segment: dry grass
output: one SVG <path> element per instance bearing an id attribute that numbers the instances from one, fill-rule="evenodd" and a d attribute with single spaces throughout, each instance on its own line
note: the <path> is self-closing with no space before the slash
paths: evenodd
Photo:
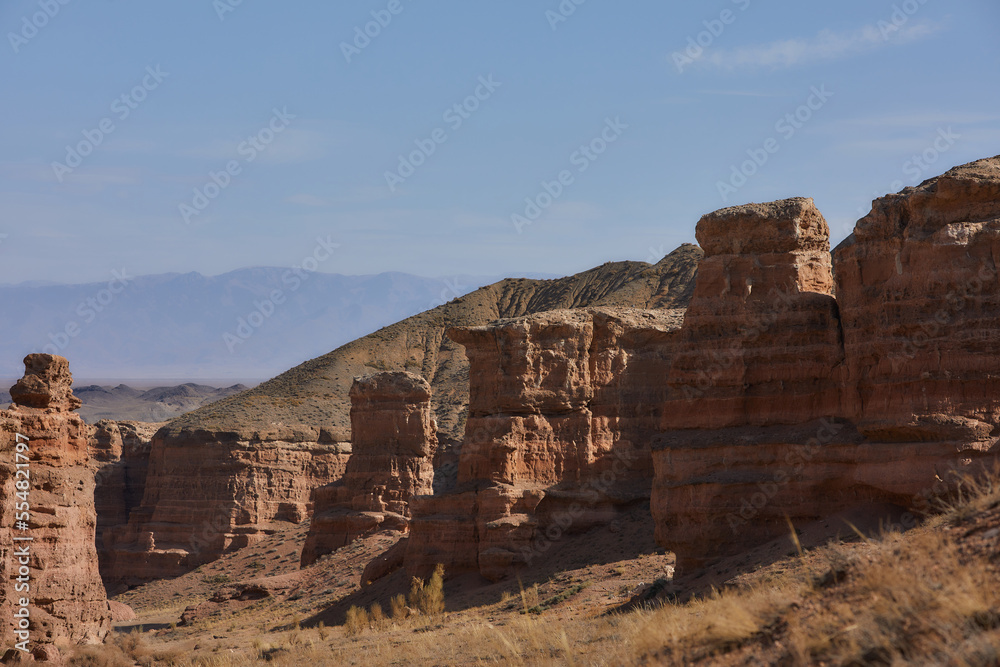
<path id="1" fill-rule="evenodd" d="M 441 664 L 623 665 L 635 664 L 705 664 L 860 665 L 933 664 L 986 667 L 1000 663 L 1000 538 L 981 537 L 1000 525 L 1000 483 L 994 478 L 978 482 L 964 481 L 959 496 L 938 508 L 942 512 L 908 533 L 889 533 L 854 543 L 834 543 L 740 577 L 735 584 L 692 601 L 620 614 L 604 615 L 620 582 L 611 567 L 604 579 L 593 580 L 584 572 L 497 596 L 495 603 L 460 611 L 445 611 L 442 569 L 426 581 L 414 580 L 408 599 L 401 595 L 365 608 L 352 606 L 342 627 L 295 628 L 293 610 L 275 602 L 249 608 L 226 619 L 224 627 L 261 628 L 260 636 L 245 648 L 220 650 L 204 640 L 219 628 L 219 621 L 208 622 L 192 634 L 167 633 L 158 638 L 120 635 L 103 646 L 81 649 L 73 664 L 104 667 L 122 665 L 179 665 L 195 667 L 238 667 L 264 663 L 293 666 L 334 664 L 375 666 Z M 577 601 L 603 586 L 605 602 L 597 605 Z M 290 628 L 286 633 L 263 628 Z"/>
<path id="2" fill-rule="evenodd" d="M 767 585 L 717 593 L 707 598 L 658 610 L 636 638 L 637 659 L 656 659 L 679 664 L 702 661 L 713 662 L 731 653 L 765 655 L 784 664 L 888 665 L 921 662 L 932 664 L 1000 665 L 1000 586 L 994 553 L 965 553 L 943 527 L 963 522 L 1000 505 L 1000 485 L 995 477 L 976 482 L 964 480 L 962 493 L 943 506 L 944 513 L 909 534 L 889 533 L 860 545 L 828 545 L 777 579 L 761 575 Z"/>
<path id="3" fill-rule="evenodd" d="M 443 613 L 445 608 L 444 595 L 444 568 L 442 564 L 438 564 L 429 580 L 425 582 L 416 576 L 412 579 L 409 597 L 410 607 L 427 616 L 434 616 Z"/>

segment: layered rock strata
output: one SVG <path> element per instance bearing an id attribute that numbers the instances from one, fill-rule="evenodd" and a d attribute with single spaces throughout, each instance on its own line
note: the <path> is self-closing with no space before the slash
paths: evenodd
<path id="1" fill-rule="evenodd" d="M 466 347 L 470 365 L 470 403 L 465 438 L 460 449 L 457 487 L 449 493 L 412 499 L 413 518 L 406 559 L 407 570 L 423 577 L 439 562 L 450 572 L 477 571 L 490 579 L 499 579 L 543 555 L 563 533 L 582 530 L 613 517 L 618 506 L 648 496 L 652 475 L 648 438 L 658 427 L 664 388 L 661 375 L 668 366 L 673 336 L 680 322 L 680 312 L 619 309 L 559 310 L 498 322 L 488 326 L 451 329 L 448 336 Z"/>
<path id="2" fill-rule="evenodd" d="M 283 427 L 277 424 L 273 432 L 197 432 L 184 439 L 160 430 L 152 440 L 142 503 L 131 511 L 128 524 L 115 529 L 109 578 L 111 586 L 132 586 L 157 579 L 179 576 L 230 551 L 248 546 L 276 531 L 278 522 L 302 523 L 311 513 L 311 491 L 342 477 L 351 451 L 350 444 L 313 440 L 320 437 L 320 428 L 311 433 L 290 433 L 282 440 Z"/>
<path id="3" fill-rule="evenodd" d="M 309 565 L 322 555 L 333 551 L 364 535 L 383 529 L 407 531 L 410 514 L 409 501 L 413 495 L 432 494 L 434 476 L 433 461 L 437 446 L 436 426 L 431 410 L 431 386 L 422 378 L 409 372 L 386 372 L 355 379 L 351 392 L 352 452 L 343 477 L 337 482 L 317 489 L 312 493 L 315 507 L 310 528 L 302 552 L 302 565 Z"/>
<path id="4" fill-rule="evenodd" d="M 792 200 L 727 209 L 704 217 L 698 226 L 698 240 L 706 250 L 669 377 L 670 395 L 664 410 L 663 432 L 653 439 L 655 478 L 651 500 L 659 543 L 677 553 L 679 571 L 689 571 L 789 532 L 788 523 L 801 524 L 858 508 L 885 513 L 928 507 L 930 496 L 943 492 L 951 470 L 996 457 L 996 345 L 990 343 L 1000 312 L 993 260 L 1000 200 L 1000 161 L 993 159 L 960 167 L 946 175 L 875 202 L 873 211 L 835 252 L 836 298 L 826 245 L 826 227 L 810 200 Z M 951 320 L 940 313 L 956 300 L 956 285 L 967 286 Z M 914 338 L 930 324 L 935 337 Z"/>
<path id="5" fill-rule="evenodd" d="M 30 646 L 68 642 L 99 642 L 110 629 L 111 610 L 99 574 L 95 542 L 94 473 L 88 465 L 88 427 L 74 411 L 81 403 L 72 395 L 72 379 L 66 358 L 45 354 L 32 354 L 25 358 L 26 374 L 11 390 L 13 403 L 8 411 L 0 411 L 0 479 L 4 501 L 0 510 L 0 578 L 5 582 L 0 591 L 0 620 L 5 641 L 18 641 L 20 598 L 28 599 Z M 28 509 L 16 507 L 27 502 Z"/>
<path id="6" fill-rule="evenodd" d="M 146 497 L 116 541 L 113 567 L 117 581 L 136 584 L 159 576 L 172 576 L 269 532 L 274 521 L 306 514 L 312 489 L 340 479 L 350 451 L 349 391 L 354 377 L 376 370 L 416 371 L 434 387 L 432 406 L 438 426 L 439 453 L 435 484 L 439 490 L 453 487 L 457 477 L 457 454 L 451 452 L 464 430 L 469 368 L 460 345 L 444 336 L 448 327 L 484 325 L 498 318 L 521 316 L 549 309 L 603 306 L 677 307 L 687 302 L 700 249 L 686 243 L 652 266 L 644 262 L 614 262 L 558 280 L 507 279 L 452 300 L 345 345 L 248 390 L 176 418 L 158 432 L 151 447 Z"/>
<path id="7" fill-rule="evenodd" d="M 92 427 L 89 444 L 91 463 L 95 470 L 95 483 L 94 502 L 97 515 L 96 543 L 99 559 L 101 576 L 110 592 L 116 587 L 111 583 L 113 549 L 120 532 L 127 525 L 130 511 L 139 506 L 143 497 L 151 447 L 152 437 L 163 424 L 125 421 L 100 420 Z"/>
<path id="8" fill-rule="evenodd" d="M 953 437 L 942 430 L 940 414 L 956 418 L 950 429 L 965 430 L 964 420 L 980 421 L 987 431 L 1000 422 L 1000 359 L 997 332 L 1000 327 L 1000 291 L 997 287 L 997 259 L 1000 255 L 1000 158 L 990 158 L 954 168 L 943 175 L 873 202 L 872 211 L 857 223 L 854 233 L 835 250 L 837 292 L 842 314 L 846 355 L 859 406 L 857 413 L 859 430 L 876 439 L 890 441 L 936 440 Z"/>

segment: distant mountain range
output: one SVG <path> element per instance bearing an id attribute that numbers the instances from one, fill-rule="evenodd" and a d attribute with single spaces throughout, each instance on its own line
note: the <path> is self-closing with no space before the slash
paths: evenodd
<path id="1" fill-rule="evenodd" d="M 15 379 L 23 374 L 22 357 L 31 352 L 53 352 L 67 357 L 77 378 L 167 378 L 186 379 L 267 378 L 395 322 L 440 305 L 500 279 L 496 276 L 467 276 L 428 278 L 401 273 L 354 276 L 265 267 L 238 270 L 214 277 L 197 273 L 148 275 L 102 283 L 68 285 L 33 282 L 0 286 L 0 377 Z M 537 274 L 525 277 L 551 277 Z"/>

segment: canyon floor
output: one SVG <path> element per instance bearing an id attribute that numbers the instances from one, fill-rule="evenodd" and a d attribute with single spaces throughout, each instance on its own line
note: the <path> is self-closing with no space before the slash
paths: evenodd
<path id="1" fill-rule="evenodd" d="M 119 624 L 104 644 L 77 650 L 74 665 L 456 665 L 501 664 L 564 665 L 682 664 L 741 665 L 776 664 L 886 665 L 899 664 L 1000 665 L 1000 482 L 995 478 L 953 500 L 918 527 L 903 533 L 841 518 L 842 534 L 811 548 L 809 527 L 712 568 L 697 579 L 673 581 L 673 558 L 652 543 L 648 508 L 639 506 L 613 524 L 562 540 L 517 579 L 490 584 L 476 574 L 447 580 L 443 614 L 392 616 L 390 598 L 408 591 L 411 583 L 401 570 L 362 589 L 360 577 L 365 564 L 394 543 L 399 534 L 382 534 L 360 540 L 300 570 L 297 553 L 308 526 L 288 526 L 261 542 L 176 579 L 153 582 L 116 597 L 135 608 L 137 619 Z M 379 604 L 384 613 L 359 622 L 351 607 L 370 609 Z M 241 592 L 246 599 L 227 599 Z"/>

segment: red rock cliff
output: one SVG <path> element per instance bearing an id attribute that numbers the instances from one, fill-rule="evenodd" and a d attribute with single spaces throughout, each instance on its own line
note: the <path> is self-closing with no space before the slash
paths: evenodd
<path id="1" fill-rule="evenodd" d="M 128 524 L 115 529 L 110 581 L 111 585 L 132 585 L 183 574 L 228 552 L 253 543 L 274 532 L 276 522 L 300 523 L 309 516 L 311 490 L 341 478 L 350 454 L 350 444 L 313 440 L 321 437 L 321 428 L 309 433 L 284 433 L 280 424 L 271 432 L 197 432 L 166 436 L 162 428 L 152 440 L 142 504 L 131 511 Z"/>
<path id="2" fill-rule="evenodd" d="M 94 500 L 97 516 L 96 540 L 102 578 L 109 591 L 114 593 L 115 585 L 112 580 L 113 549 L 119 534 L 127 524 L 131 510 L 140 505 L 144 492 L 152 438 L 162 424 L 101 419 L 91 429 L 89 445 L 91 464 L 95 469 L 95 485 Z"/>
<path id="3" fill-rule="evenodd" d="M 489 326 L 449 330 L 450 337 L 465 346 L 470 363 L 470 404 L 465 436 L 459 456 L 458 487 L 451 493 L 413 499 L 413 519 L 406 563 L 409 572 L 425 575 L 438 561 L 450 572 L 478 571 L 489 579 L 498 579 L 544 555 L 563 533 L 590 527 L 615 516 L 615 506 L 647 496 L 652 475 L 647 436 L 655 431 L 660 416 L 655 407 L 679 318 L 677 311 L 633 311 L 625 308 L 552 311 L 524 318 L 501 320 Z"/>
<path id="4" fill-rule="evenodd" d="M 797 525 L 860 508 L 870 513 L 899 512 L 924 504 L 952 468 L 996 455 L 996 449 L 995 346 L 989 342 L 1000 312 L 993 256 L 1000 178 L 996 159 L 959 168 L 942 177 L 881 200 L 836 252 L 837 300 L 831 295 L 832 275 L 825 251 L 826 227 L 808 199 L 727 209 L 701 219 L 697 234 L 706 251 L 669 380 L 671 394 L 664 411 L 664 432 L 653 440 L 655 479 L 651 501 L 660 544 L 677 552 L 679 570 L 691 570 L 788 532 L 788 519 Z M 912 358 L 897 359 L 908 341 L 954 299 L 955 284 L 975 285 L 974 295 L 966 291 L 960 314 L 938 320 L 933 339 L 921 338 Z"/>

